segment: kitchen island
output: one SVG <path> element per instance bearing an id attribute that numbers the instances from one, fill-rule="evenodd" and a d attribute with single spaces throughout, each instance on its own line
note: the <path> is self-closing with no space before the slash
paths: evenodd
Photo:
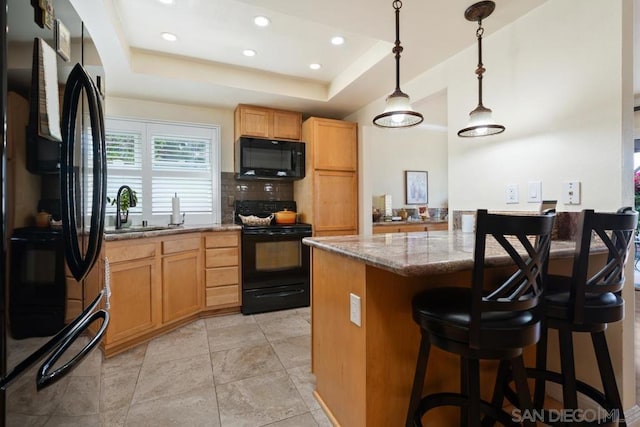
<path id="1" fill-rule="evenodd" d="M 411 318 L 411 297 L 426 288 L 451 284 L 470 285 L 475 235 L 456 231 L 434 231 L 363 236 L 345 236 L 306 238 L 302 242 L 312 247 L 312 368 L 316 378 L 315 395 L 335 425 L 346 427 L 404 426 L 420 337 L 419 328 Z M 439 391 L 457 391 L 459 387 L 459 357 L 432 347 L 424 393 Z M 569 241 L 553 241 L 551 251 L 550 271 L 569 273 L 575 244 Z M 439 408 L 429 413 L 426 418 L 431 426 L 456 426 L 458 413 L 457 408 Z M 481 364 L 482 397 L 489 400 L 492 390 L 497 362 L 484 360 Z M 504 276 L 510 269 L 506 257 L 491 254 L 491 245 L 487 246 L 487 255 L 491 276 Z M 354 297 L 359 298 L 360 310 L 359 326 L 350 320 Z"/>

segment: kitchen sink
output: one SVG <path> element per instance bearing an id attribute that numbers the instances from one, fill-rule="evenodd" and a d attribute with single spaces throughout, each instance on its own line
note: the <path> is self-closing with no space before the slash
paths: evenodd
<path id="1" fill-rule="evenodd" d="M 113 227 L 105 227 L 104 232 L 106 234 L 118 234 L 127 233 L 142 232 L 164 230 L 177 228 L 174 226 L 131 226 L 126 228 L 116 229 Z"/>

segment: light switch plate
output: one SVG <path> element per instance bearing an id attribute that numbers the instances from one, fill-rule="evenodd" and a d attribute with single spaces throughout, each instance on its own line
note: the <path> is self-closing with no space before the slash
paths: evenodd
<path id="1" fill-rule="evenodd" d="M 519 203 L 518 186 L 517 184 L 507 184 L 505 190 L 505 202 L 508 204 L 515 204 Z"/>
<path id="2" fill-rule="evenodd" d="M 542 202 L 542 197 L 541 193 L 542 191 L 542 186 L 541 181 L 529 181 L 527 187 L 527 202 L 531 203 Z"/>
<path id="3" fill-rule="evenodd" d="M 361 327 L 361 301 L 360 297 L 350 292 L 350 321 L 356 325 Z"/>
<path id="4" fill-rule="evenodd" d="M 581 197 L 581 185 L 580 181 L 569 181 L 563 183 L 563 192 L 562 190 L 563 202 L 564 204 L 575 205 L 579 205 Z"/>

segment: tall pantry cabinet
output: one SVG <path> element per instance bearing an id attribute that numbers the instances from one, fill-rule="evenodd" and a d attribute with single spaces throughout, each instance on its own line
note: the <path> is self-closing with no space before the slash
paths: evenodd
<path id="1" fill-rule="evenodd" d="M 348 235 L 358 233 L 358 189 L 357 123 L 321 118 L 311 117 L 302 124 L 302 139 L 306 144 L 306 164 L 305 179 L 294 182 L 294 197 L 300 217 L 300 221 L 312 224 L 314 236 Z"/>

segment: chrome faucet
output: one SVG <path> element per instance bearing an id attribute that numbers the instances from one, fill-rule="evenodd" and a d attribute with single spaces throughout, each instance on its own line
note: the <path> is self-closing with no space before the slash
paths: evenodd
<path id="1" fill-rule="evenodd" d="M 122 185 L 118 190 L 116 198 L 116 218 L 115 229 L 122 229 L 122 221 L 120 215 L 120 202 L 121 194 L 123 190 L 127 190 L 129 198 L 129 207 L 135 207 L 136 203 L 134 198 L 133 193 L 130 187 L 126 185 Z"/>

